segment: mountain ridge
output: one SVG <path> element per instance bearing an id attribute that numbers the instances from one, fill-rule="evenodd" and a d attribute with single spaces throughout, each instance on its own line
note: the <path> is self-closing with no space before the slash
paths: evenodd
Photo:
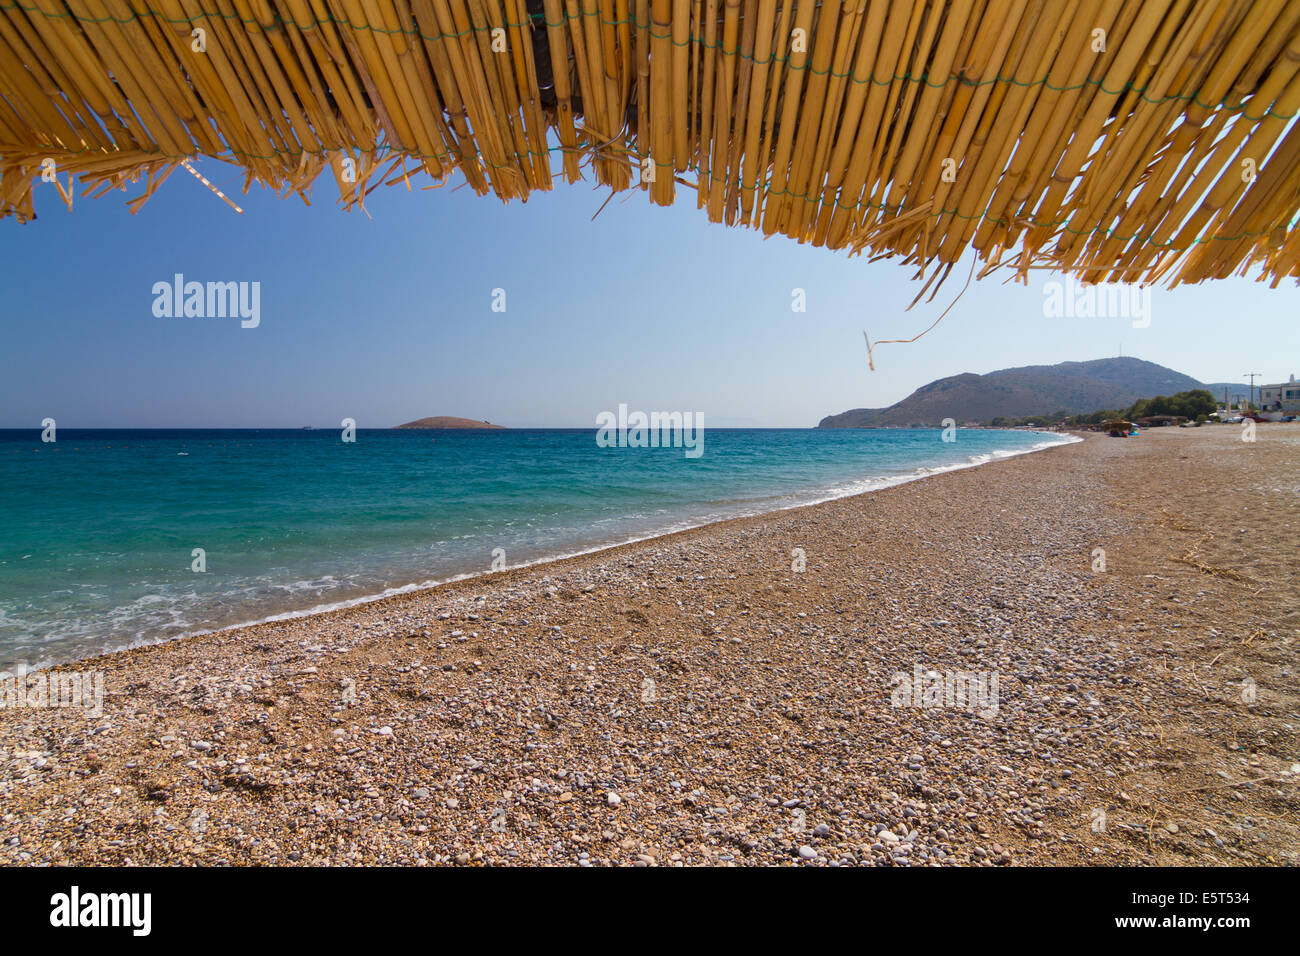
<path id="1" fill-rule="evenodd" d="M 1131 356 L 1000 369 L 983 375 L 967 372 L 938 379 L 916 389 L 903 400 L 885 408 L 853 409 L 821 419 L 818 428 L 895 427 L 914 425 L 939 425 L 948 417 L 959 423 L 988 421 L 997 417 L 1012 418 L 1056 413 L 1081 414 L 1108 408 L 1126 408 L 1139 399 L 1205 387 L 1198 380 L 1166 367 Z"/>

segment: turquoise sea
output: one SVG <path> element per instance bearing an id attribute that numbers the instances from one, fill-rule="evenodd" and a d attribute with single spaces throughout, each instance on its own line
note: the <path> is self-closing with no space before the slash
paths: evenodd
<path id="1" fill-rule="evenodd" d="M 600 447 L 594 429 L 437 431 L 361 430 L 347 443 L 339 430 L 58 430 L 56 443 L 42 442 L 40 429 L 0 431 L 0 487 L 6 511 L 0 530 L 0 666 L 41 666 L 143 643 L 352 601 L 491 570 L 495 549 L 509 567 L 741 515 L 775 510 L 863 491 L 1064 441 L 1063 436 L 1025 431 L 959 430 L 955 442 L 942 442 L 940 430 L 707 429 L 702 456 L 690 459 L 681 448 Z"/>

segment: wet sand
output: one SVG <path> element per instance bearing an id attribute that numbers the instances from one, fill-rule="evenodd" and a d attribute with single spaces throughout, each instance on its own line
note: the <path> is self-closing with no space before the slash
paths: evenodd
<path id="1" fill-rule="evenodd" d="M 1253 444 L 1235 426 L 1150 430 L 1134 440 L 1098 438 L 806 508 L 729 522 L 324 614 L 232 630 L 101 657 L 59 670 L 102 671 L 107 695 L 100 718 L 69 710 L 0 710 L 0 861 L 9 864 L 334 864 L 803 865 L 1296 864 L 1300 847 L 1300 694 L 1296 675 L 1300 630 L 1300 425 L 1260 425 Z M 899 677 L 996 675 L 997 701 L 900 707 Z"/>

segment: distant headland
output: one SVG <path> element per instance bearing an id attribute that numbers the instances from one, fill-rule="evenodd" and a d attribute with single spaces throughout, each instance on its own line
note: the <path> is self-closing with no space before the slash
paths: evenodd
<path id="1" fill-rule="evenodd" d="M 504 429 L 505 426 L 495 425 L 484 421 L 448 416 L 436 416 L 423 418 L 393 427 L 400 429 Z"/>

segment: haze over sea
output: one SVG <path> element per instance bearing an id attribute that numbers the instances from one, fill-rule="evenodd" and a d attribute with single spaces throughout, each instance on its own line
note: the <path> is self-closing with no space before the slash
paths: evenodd
<path id="1" fill-rule="evenodd" d="M 688 459 L 681 448 L 598 447 L 593 429 L 472 431 L 358 430 L 355 443 L 344 443 L 338 430 L 58 430 L 56 443 L 43 443 L 36 429 L 0 431 L 0 484 L 7 508 L 0 534 L 0 667 L 40 667 L 144 643 L 324 607 L 490 570 L 496 548 L 509 567 L 732 517 L 775 510 L 867 490 L 1068 440 L 1064 436 L 1026 431 L 958 430 L 954 442 L 944 442 L 938 429 L 842 430 L 792 429 L 705 430 L 704 455 Z M 202 549 L 205 571 L 195 572 L 195 549 Z"/>

